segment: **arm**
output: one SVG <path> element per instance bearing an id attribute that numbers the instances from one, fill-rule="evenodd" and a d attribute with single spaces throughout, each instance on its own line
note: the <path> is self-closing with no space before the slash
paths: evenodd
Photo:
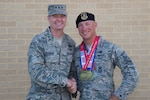
<path id="1" fill-rule="evenodd" d="M 125 52 L 121 49 L 117 47 L 117 49 L 116 47 L 114 51 L 115 57 L 115 62 L 116 66 L 118 66 L 120 68 L 123 78 L 122 82 L 120 86 L 114 93 L 114 95 L 118 97 L 121 100 L 126 100 L 128 95 L 133 92 L 136 86 L 137 86 L 138 78 L 138 73 L 136 68 L 132 61 Z"/>
<path id="2" fill-rule="evenodd" d="M 33 81 L 42 87 L 49 88 L 50 88 L 52 84 L 57 84 L 63 87 L 65 87 L 68 80 L 68 78 L 64 75 L 59 72 L 52 72 L 49 68 L 45 66 L 44 57 L 42 43 L 40 43 L 44 41 L 39 40 L 38 41 L 36 36 L 32 41 L 29 47 L 28 54 L 28 70 L 32 81 Z"/>
<path id="3" fill-rule="evenodd" d="M 75 86 L 76 84 L 74 91 L 76 91 L 72 93 L 72 97 L 75 98 L 77 97 L 77 85 L 76 83 L 77 79 L 77 70 L 74 64 L 74 61 L 72 61 L 72 64 L 70 69 L 69 78 L 70 79 L 73 81 L 74 81 L 75 85 L 74 83 Z"/>

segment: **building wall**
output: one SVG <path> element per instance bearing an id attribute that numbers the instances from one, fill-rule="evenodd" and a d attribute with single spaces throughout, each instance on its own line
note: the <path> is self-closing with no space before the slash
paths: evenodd
<path id="1" fill-rule="evenodd" d="M 48 4 L 58 3 L 62 3 L 67 5 L 68 14 L 68 18 L 67 25 L 64 31 L 69 34 L 76 42 L 78 45 L 82 41 L 75 26 L 75 21 L 78 14 L 83 11 L 88 11 L 94 13 L 96 18 L 97 24 L 98 22 L 97 34 L 102 36 L 106 39 L 118 45 L 123 48 L 134 61 L 138 69 L 140 77 L 139 80 L 138 85 L 134 92 L 129 96 L 129 100 L 150 100 L 150 60 L 150 1 L 148 0 L 0 0 L 0 96 L 1 100 L 24 100 L 30 86 L 30 80 L 27 69 L 27 51 L 29 44 L 31 40 L 34 35 L 40 33 L 45 30 L 48 26 L 47 19 L 47 8 Z M 120 86 L 119 85 L 121 81 L 121 77 L 120 70 L 117 68 L 115 71 L 115 75 L 114 79 L 115 79 L 116 86 Z"/>

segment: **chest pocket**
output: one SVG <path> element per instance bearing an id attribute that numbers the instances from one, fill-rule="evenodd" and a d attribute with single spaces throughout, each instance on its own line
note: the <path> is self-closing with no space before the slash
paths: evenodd
<path id="1" fill-rule="evenodd" d="M 66 52 L 67 51 L 63 52 L 62 50 L 61 55 L 61 59 L 59 59 L 63 62 L 72 62 L 72 57 L 73 59 L 72 55 L 73 57 L 73 52 L 68 51 Z"/>
<path id="2" fill-rule="evenodd" d="M 107 71 L 111 69 L 111 63 L 112 65 L 111 56 L 111 52 L 110 52 L 106 50 L 104 51 L 97 51 L 96 56 L 94 62 L 95 60 L 95 64 L 97 72 L 101 74 L 105 74 Z"/>
<path id="3" fill-rule="evenodd" d="M 56 50 L 56 48 L 50 45 L 51 46 L 45 46 L 44 51 L 44 58 L 45 56 L 44 60 L 45 58 L 45 63 L 58 63 L 59 61 L 59 54 L 58 52 L 57 54 L 58 50 Z"/>
<path id="4" fill-rule="evenodd" d="M 70 45 L 66 47 L 61 49 L 61 61 L 70 62 L 72 62 L 73 58 L 74 49 L 73 46 Z"/>

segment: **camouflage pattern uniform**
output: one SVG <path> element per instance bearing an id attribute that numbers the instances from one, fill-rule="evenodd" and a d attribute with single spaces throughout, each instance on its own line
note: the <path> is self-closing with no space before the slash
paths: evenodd
<path id="1" fill-rule="evenodd" d="M 94 68 L 95 66 L 94 75 L 95 75 L 93 79 L 91 80 L 80 81 L 79 76 L 81 72 L 80 61 L 80 47 L 78 46 L 75 51 L 75 67 L 77 68 L 78 84 L 78 89 L 80 92 L 80 100 L 110 100 L 111 94 L 113 93 L 121 100 L 127 100 L 128 95 L 134 90 L 137 84 L 138 78 L 138 73 L 136 68 L 135 67 L 135 66 L 131 60 L 123 50 L 114 44 L 111 43 L 105 40 L 101 37 L 97 47 L 94 62 Z M 121 84 L 119 88 L 115 90 L 115 85 L 113 79 L 114 72 L 115 66 L 118 66 L 120 69 L 123 76 L 123 79 Z M 75 69 L 74 70 L 75 72 Z"/>
<path id="2" fill-rule="evenodd" d="M 75 47 L 75 42 L 66 34 L 64 34 L 62 38 L 62 42 L 61 47 L 58 43 L 54 38 L 50 32 L 49 28 L 47 28 L 45 32 L 42 33 L 35 36 L 32 41 L 29 47 L 28 54 L 28 69 L 31 80 L 31 87 L 29 92 L 26 98 L 26 100 L 71 100 L 71 96 L 69 92 L 67 90 L 66 85 L 68 78 L 69 73 L 71 65 L 73 54 Z"/>

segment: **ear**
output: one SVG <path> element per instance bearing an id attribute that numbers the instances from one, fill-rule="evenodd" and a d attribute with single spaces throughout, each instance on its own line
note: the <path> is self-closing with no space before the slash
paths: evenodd
<path id="1" fill-rule="evenodd" d="M 47 16 L 47 20 L 49 20 L 50 16 Z"/>
<path id="2" fill-rule="evenodd" d="M 94 22 L 95 29 L 97 26 L 97 22 Z"/>

